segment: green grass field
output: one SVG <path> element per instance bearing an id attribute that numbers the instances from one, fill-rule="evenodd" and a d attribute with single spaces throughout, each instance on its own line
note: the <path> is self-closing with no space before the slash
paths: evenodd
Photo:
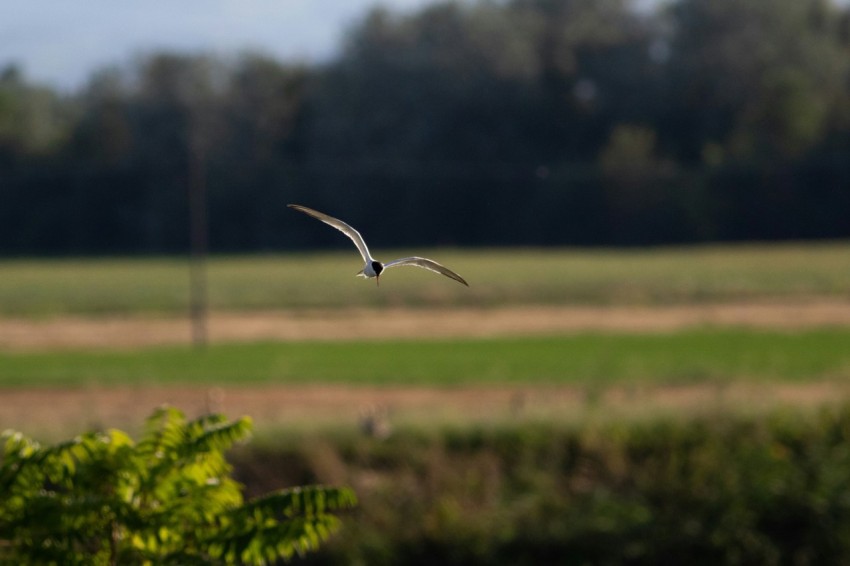
<path id="1" fill-rule="evenodd" d="M 667 384 L 753 380 L 822 380 L 850 378 L 850 329 L 826 329 L 792 333 L 727 329 L 703 329 L 664 334 L 591 334 L 557 337 L 368 342 L 310 342 L 213 345 L 201 351 L 186 347 L 161 347 L 127 351 L 27 353 L 0 353 L 0 387 L 168 384 L 323 384 L 411 386 L 575 384 L 604 386 L 625 383 Z"/>
<path id="2" fill-rule="evenodd" d="M 405 341 L 214 344 L 201 352 L 182 345 L 125 350 L 32 352 L 0 352 L 0 387 L 100 384 L 315 383 L 438 386 L 458 384 L 609 384 L 639 381 L 662 383 L 766 379 L 837 379 L 850 377 L 850 327 L 789 332 L 715 328 L 656 334 L 622 332 L 548 337 Z M 814 297 L 838 299 L 850 297 L 850 243 L 823 243 L 619 250 L 418 250 L 455 268 L 471 281 L 470 289 L 417 269 L 399 269 L 388 274 L 380 288 L 353 276 L 360 264 L 354 252 L 211 258 L 208 268 L 211 307 L 218 311 L 399 306 L 496 306 L 534 304 L 658 305 L 753 300 L 803 300 Z M 136 259 L 10 260 L 0 261 L 0 316 L 47 317 L 68 314 L 119 314 L 129 316 L 185 315 L 189 272 L 183 260 L 172 258 Z"/>
<path id="3" fill-rule="evenodd" d="M 339 252 L 240 257 L 213 257 L 207 266 L 210 307 L 219 310 L 243 310 L 402 306 L 498 306 L 528 304 L 660 304 L 761 299 L 779 300 L 803 297 L 850 297 L 850 243 L 822 243 L 617 250 L 523 249 L 452 250 L 448 249 L 391 251 L 380 254 L 382 258 L 414 253 L 433 257 L 461 273 L 470 283 L 470 289 L 414 268 L 389 271 L 378 290 L 373 282 L 353 277 L 361 266 L 354 249 Z M 140 313 L 171 314 L 186 312 L 188 302 L 188 264 L 181 258 L 114 259 L 0 260 L 0 316 L 52 316 L 66 314 Z"/>

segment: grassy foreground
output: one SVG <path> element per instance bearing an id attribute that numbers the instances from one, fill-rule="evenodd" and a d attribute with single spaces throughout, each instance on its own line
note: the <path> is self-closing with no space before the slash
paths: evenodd
<path id="1" fill-rule="evenodd" d="M 167 384 L 236 384 L 261 383 L 446 386 L 457 384 L 548 384 L 685 383 L 712 381 L 841 379 L 850 377 L 850 328 L 836 328 L 791 332 L 720 329 L 697 329 L 665 334 L 637 334 L 619 333 L 542 337 L 411 341 L 259 343 L 213 345 L 201 351 L 186 347 L 158 347 L 126 351 L 67 351 L 44 353 L 0 352 L 0 387 Z"/>
<path id="2" fill-rule="evenodd" d="M 655 304 L 811 297 L 847 297 L 850 293 L 850 243 L 816 243 L 619 250 L 580 250 L 566 249 L 400 250 L 382 251 L 381 257 L 417 254 L 433 257 L 462 274 L 470 283 L 470 289 L 416 269 L 401 269 L 390 272 L 378 290 L 373 283 L 353 277 L 361 265 L 354 249 L 337 252 L 244 257 L 213 257 L 207 266 L 210 306 L 217 310 L 230 310 L 405 306 L 480 306 L 530 304 Z M 0 260 L 0 315 L 31 316 L 114 313 L 185 313 L 188 305 L 188 264 L 181 258 L 106 259 Z"/>

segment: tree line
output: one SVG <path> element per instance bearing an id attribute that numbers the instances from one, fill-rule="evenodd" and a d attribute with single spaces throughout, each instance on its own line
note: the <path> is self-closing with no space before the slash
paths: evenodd
<path id="1" fill-rule="evenodd" d="M 285 205 L 296 201 L 344 218 L 362 230 L 373 245 L 646 245 L 715 241 L 846 238 L 850 230 L 850 8 L 828 0 L 676 0 L 638 11 L 626 0 L 481 0 L 438 3 L 405 15 L 376 7 L 349 29 L 339 55 L 324 63 L 295 64 L 252 52 L 225 57 L 157 52 L 126 66 L 100 69 L 81 90 L 68 94 L 34 83 L 13 65 L 0 72 L 0 254 L 180 253 L 189 247 L 189 188 L 204 196 L 208 246 L 214 252 L 281 250 L 341 242 L 333 231 L 306 231 Z"/>

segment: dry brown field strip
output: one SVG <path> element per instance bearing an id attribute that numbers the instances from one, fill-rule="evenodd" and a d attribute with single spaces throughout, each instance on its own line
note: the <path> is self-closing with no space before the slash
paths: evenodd
<path id="1" fill-rule="evenodd" d="M 296 341 L 313 340 L 362 340 L 543 335 L 564 334 L 590 331 L 663 332 L 698 326 L 730 326 L 792 330 L 831 326 L 850 326 L 850 300 L 813 299 L 777 302 L 723 303 L 643 307 L 639 306 L 522 306 L 499 308 L 412 309 L 408 308 L 274 311 L 268 312 L 215 312 L 210 315 L 208 325 L 210 341 L 222 343 L 268 340 Z M 191 340 L 190 324 L 186 318 L 138 316 L 60 316 L 44 319 L 20 318 L 0 318 L 0 350 L 30 350 L 131 348 L 171 344 L 188 344 Z"/>
<path id="2" fill-rule="evenodd" d="M 192 417 L 212 411 L 234 416 L 251 415 L 260 434 L 278 432 L 309 434 L 332 430 L 357 430 L 377 422 L 389 427 L 428 427 L 481 425 L 543 420 L 571 424 L 629 419 L 658 418 L 660 414 L 675 418 L 735 412 L 755 414 L 780 408 L 810 409 L 850 398 L 850 385 L 832 381 L 805 383 L 749 383 L 613 386 L 595 392 L 584 387 L 516 386 L 439 388 L 431 387 L 360 387 L 340 385 L 306 386 L 279 386 L 269 385 L 210 387 L 196 386 L 102 387 L 62 389 L 12 389 L 0 394 L 0 428 L 12 427 L 43 438 L 62 438 L 90 428 L 117 428 L 134 431 L 157 405 L 171 404 Z"/>

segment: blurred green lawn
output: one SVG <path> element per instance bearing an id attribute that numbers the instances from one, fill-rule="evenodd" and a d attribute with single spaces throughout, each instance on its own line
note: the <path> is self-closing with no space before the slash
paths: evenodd
<path id="1" fill-rule="evenodd" d="M 219 310 L 240 310 L 404 306 L 422 307 L 473 306 L 488 307 L 527 304 L 661 304 L 762 299 L 775 300 L 812 297 L 850 297 L 850 243 L 820 243 L 814 244 L 752 245 L 621 250 L 529 249 L 443 249 L 378 251 L 383 259 L 414 254 L 430 256 L 462 274 L 470 283 L 470 289 L 418 268 L 388 271 L 380 287 L 353 276 L 362 266 L 355 250 L 262 256 L 212 257 L 207 266 L 210 307 Z M 0 316 L 50 316 L 66 314 L 184 314 L 188 304 L 188 263 L 182 258 L 0 260 Z"/>
<path id="2" fill-rule="evenodd" d="M 525 385 L 572 384 L 594 387 L 624 383 L 667 384 L 761 380 L 842 380 L 850 377 L 850 329 L 823 329 L 798 332 L 758 331 L 715 327 L 660 334 L 611 333 L 550 337 L 364 342 L 323 341 L 211 345 L 201 351 L 188 347 L 158 347 L 126 351 L 76 351 L 29 353 L 0 353 L 0 387 L 184 384 L 334 384 L 380 386 Z"/>

